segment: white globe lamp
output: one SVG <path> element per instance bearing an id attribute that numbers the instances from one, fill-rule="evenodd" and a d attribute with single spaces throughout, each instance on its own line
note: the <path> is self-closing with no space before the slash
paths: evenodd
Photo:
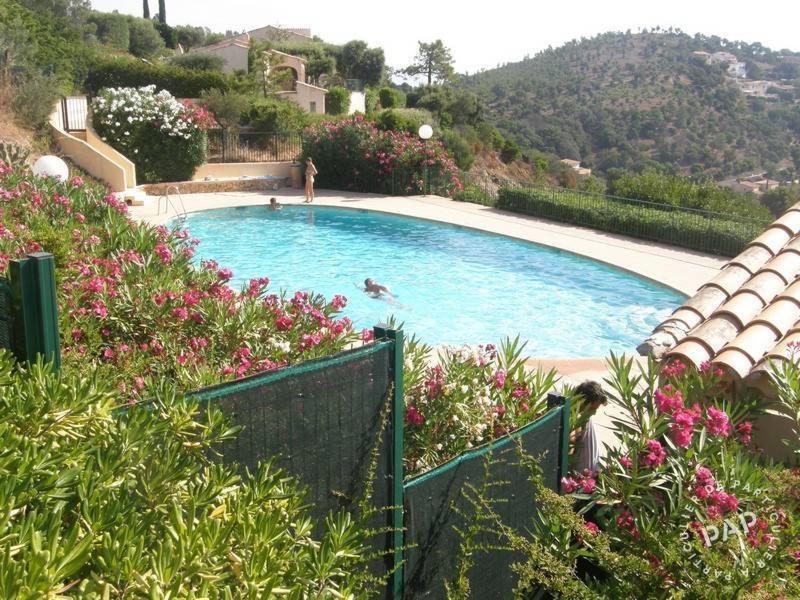
<path id="1" fill-rule="evenodd" d="M 69 175 L 69 170 L 67 164 L 59 157 L 50 155 L 46 155 L 39 158 L 32 167 L 33 174 L 40 177 L 53 177 L 58 178 L 62 181 L 66 181 Z"/>
<path id="2" fill-rule="evenodd" d="M 418 134 L 421 139 L 426 140 L 430 139 L 433 134 L 433 130 L 431 126 L 427 124 L 423 124 L 419 129 Z"/>

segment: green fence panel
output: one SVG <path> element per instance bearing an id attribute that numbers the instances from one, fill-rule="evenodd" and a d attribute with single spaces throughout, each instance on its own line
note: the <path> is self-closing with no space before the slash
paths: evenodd
<path id="1" fill-rule="evenodd" d="M 13 351 L 13 316 L 12 309 L 11 288 L 8 279 L 4 278 L 0 278 L 0 349 Z"/>
<path id="2" fill-rule="evenodd" d="M 569 433 L 569 403 L 565 402 L 562 406 L 554 407 L 540 419 L 503 438 L 464 454 L 422 475 L 407 481 L 405 487 L 406 534 L 405 539 L 404 598 L 425 598 L 436 599 L 445 597 L 445 583 L 452 580 L 456 573 L 462 540 L 457 529 L 464 530 L 468 524 L 465 520 L 473 511 L 462 493 L 467 482 L 479 487 L 485 478 L 485 463 L 490 455 L 493 461 L 489 470 L 490 491 L 489 497 L 499 501 L 495 508 L 505 524 L 522 529 L 535 518 L 536 507 L 532 500 L 528 469 L 521 464 L 517 441 L 528 456 L 539 457 L 545 485 L 557 491 L 561 477 L 566 473 L 566 443 Z M 516 581 L 510 567 L 518 557 L 511 552 L 497 550 L 476 556 L 476 564 L 468 574 L 473 598 L 510 598 Z M 491 539 L 481 539 L 489 544 L 496 541 Z"/>
<path id="3" fill-rule="evenodd" d="M 54 259 L 52 254 L 39 252 L 29 254 L 24 258 L 11 261 L 9 267 L 10 277 L 3 286 L 4 291 L 0 292 L 0 299 L 1 329 L 6 329 L 8 346 L 19 362 L 35 362 L 40 356 L 51 363 L 54 368 L 59 368 L 61 360 L 56 291 Z"/>

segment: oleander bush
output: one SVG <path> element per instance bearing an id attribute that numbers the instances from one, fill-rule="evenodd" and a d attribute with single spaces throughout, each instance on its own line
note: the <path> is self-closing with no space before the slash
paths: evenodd
<path id="1" fill-rule="evenodd" d="M 555 371 L 545 372 L 525 369 L 524 345 L 517 339 L 504 341 L 499 348 L 491 344 L 470 348 L 445 348 L 440 351 L 435 365 L 431 365 L 432 348 L 412 337 L 406 344 L 404 352 L 406 365 L 404 372 L 405 407 L 405 456 L 406 472 L 411 475 L 426 471 L 472 448 L 503 436 L 537 419 L 547 411 L 547 394 L 553 391 L 557 376 Z"/>
<path id="2" fill-rule="evenodd" d="M 63 182 L 34 177 L 22 171 L 14 171 L 3 164 L 0 168 L 0 273 L 4 273 L 10 260 L 43 249 L 55 254 L 64 371 L 80 373 L 92 371 L 116 384 L 124 399 L 134 402 L 157 392 L 162 381 L 173 381 L 183 392 L 304 360 L 337 353 L 355 338 L 349 320 L 336 316 L 347 300 L 339 295 L 327 303 L 320 295 L 269 293 L 267 278 L 252 280 L 240 292 L 228 286 L 233 273 L 211 262 L 193 265 L 192 257 L 197 240 L 190 240 L 186 232 L 132 222 L 126 215 L 126 207 L 100 188 L 76 178 Z"/>
<path id="3" fill-rule="evenodd" d="M 233 80 L 223 73 L 216 71 L 196 71 L 178 66 L 165 64 L 155 65 L 123 57 L 104 57 L 94 59 L 89 66 L 84 85 L 85 89 L 91 94 L 95 95 L 105 88 L 139 87 L 152 85 L 161 90 L 165 90 L 180 98 L 199 98 L 203 90 L 216 89 L 226 91 L 231 89 Z"/>
<path id="4" fill-rule="evenodd" d="M 207 142 L 205 131 L 214 125 L 213 118 L 206 110 L 188 102 L 180 103 L 166 90 L 157 91 L 154 85 L 138 88 L 110 88 L 102 90 L 92 103 L 93 124 L 100 137 L 135 163 L 138 177 L 145 182 L 182 181 L 191 179 L 197 167 L 205 162 Z"/>
<path id="5" fill-rule="evenodd" d="M 763 231 L 769 222 L 764 221 L 719 215 L 709 215 L 622 199 L 570 191 L 554 188 L 530 186 L 521 188 L 503 187 L 498 192 L 497 207 L 504 209 L 553 220 L 581 225 L 597 229 L 681 246 L 696 250 L 728 256 L 734 256 Z"/>
<path id="6" fill-rule="evenodd" d="M 661 367 L 653 362 L 639 370 L 630 360 L 612 356 L 610 360 L 610 414 L 619 434 L 619 444 L 610 449 L 597 472 L 572 473 L 562 480 L 562 488 L 575 504 L 544 489 L 533 457 L 524 457 L 531 467 L 532 499 L 538 507 L 538 516 L 529 523 L 501 523 L 491 501 L 477 483 L 465 491 L 475 510 L 474 521 L 484 539 L 464 561 L 479 561 L 482 552 L 515 551 L 520 558 L 513 568 L 518 577 L 517 598 L 544 591 L 556 597 L 585 598 L 759 598 L 796 597 L 800 591 L 800 471 L 767 462 L 752 441 L 753 417 L 761 412 L 760 400 L 725 383 L 724 373 L 705 364 L 697 371 L 676 361 Z M 775 377 L 784 394 L 782 411 L 796 421 L 800 411 L 800 368 L 794 362 Z M 469 583 L 462 574 L 452 585 L 452 589 L 466 589 Z"/>
<path id="7" fill-rule="evenodd" d="M 426 145 L 415 135 L 397 131 L 382 131 L 358 114 L 356 117 L 335 122 L 326 121 L 306 129 L 304 133 L 302 159 L 312 156 L 319 173 L 316 183 L 323 188 L 407 195 L 421 193 L 425 190 L 424 173 L 428 173 L 428 182 L 436 182 L 429 189 L 444 195 L 459 191 L 462 187 L 455 163 L 439 141 L 429 141 Z"/>

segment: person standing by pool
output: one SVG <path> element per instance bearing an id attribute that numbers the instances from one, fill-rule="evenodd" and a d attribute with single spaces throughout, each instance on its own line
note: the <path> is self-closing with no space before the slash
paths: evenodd
<path id="1" fill-rule="evenodd" d="M 580 396 L 585 404 L 585 413 L 590 416 L 583 427 L 573 432 L 571 442 L 576 444 L 575 469 L 579 472 L 587 470 L 591 473 L 596 473 L 600 467 L 601 461 L 605 454 L 605 449 L 600 440 L 598 410 L 607 403 L 607 397 L 601 385 L 595 381 L 585 381 L 575 388 L 576 395 Z"/>
<path id="2" fill-rule="evenodd" d="M 312 202 L 314 198 L 314 177 L 319 173 L 313 163 L 312 158 L 308 157 L 306 161 L 306 167 L 305 176 L 306 174 L 305 193 L 306 197 L 305 202 L 308 203 Z"/>

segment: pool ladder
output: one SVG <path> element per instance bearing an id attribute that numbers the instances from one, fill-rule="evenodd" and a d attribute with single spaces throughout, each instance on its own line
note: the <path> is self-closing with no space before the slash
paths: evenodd
<path id="1" fill-rule="evenodd" d="M 169 185 L 166 189 L 164 194 L 158 198 L 157 207 L 157 215 L 160 215 L 161 211 L 161 203 L 164 199 L 164 210 L 165 214 L 169 214 L 170 210 L 175 214 L 180 221 L 184 221 L 186 218 L 186 210 L 179 189 L 177 185 Z M 173 189 L 176 196 L 177 194 L 178 205 L 176 205 L 170 197 L 170 194 Z"/>

